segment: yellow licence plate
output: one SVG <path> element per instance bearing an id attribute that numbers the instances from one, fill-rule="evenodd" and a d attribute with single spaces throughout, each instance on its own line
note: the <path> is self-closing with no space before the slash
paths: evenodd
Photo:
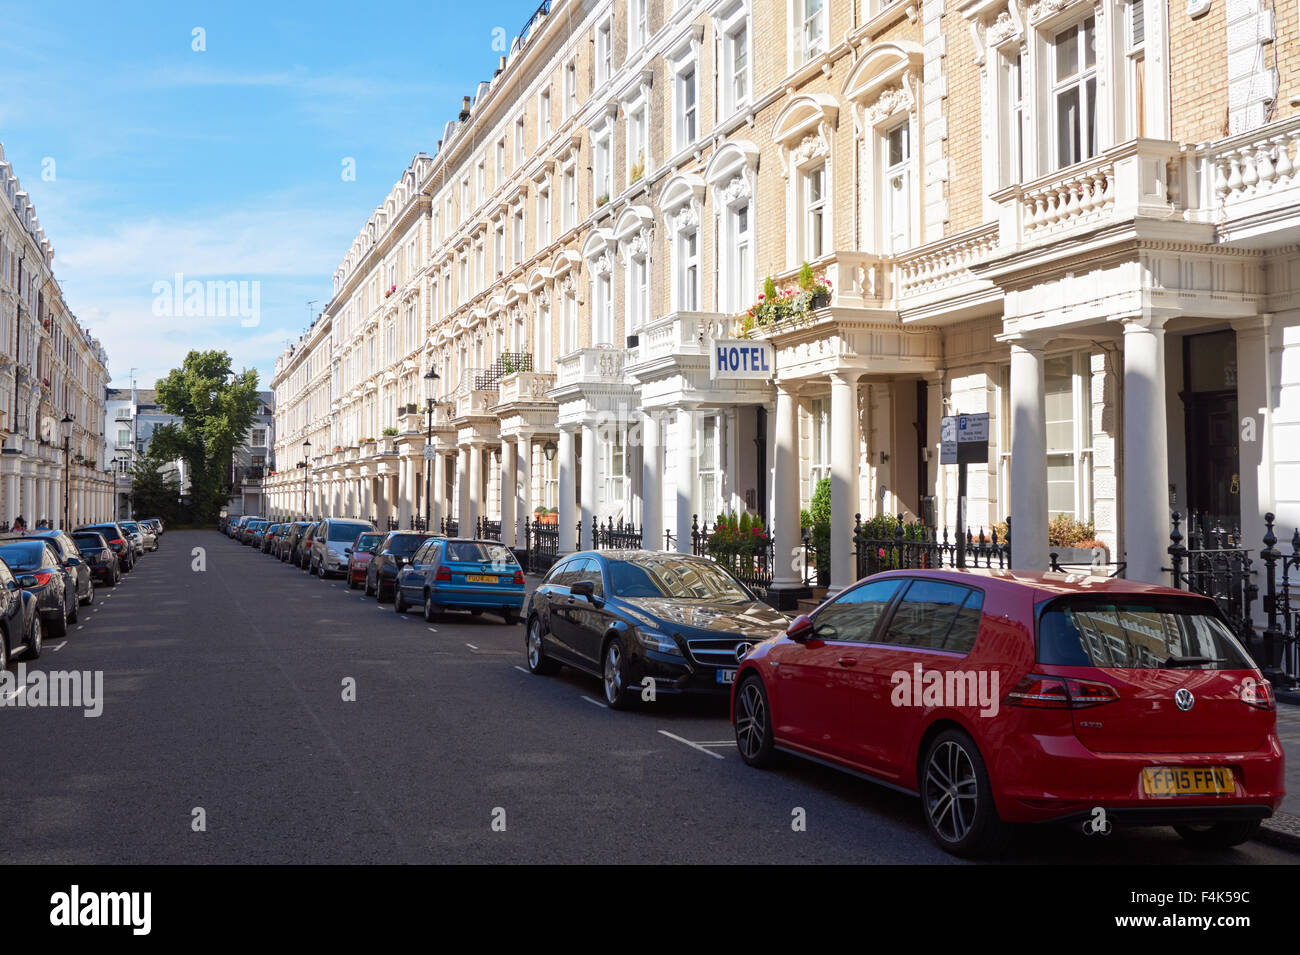
<path id="1" fill-rule="evenodd" d="M 1142 770 L 1143 790 L 1148 795 L 1167 796 L 1217 794 L 1235 794 L 1235 784 L 1232 769 L 1225 767 L 1182 768 L 1176 767 L 1149 767 Z"/>
<path id="2" fill-rule="evenodd" d="M 473 583 L 489 583 L 494 584 L 498 582 L 498 576 L 482 575 L 471 575 L 466 576 L 467 581 Z"/>

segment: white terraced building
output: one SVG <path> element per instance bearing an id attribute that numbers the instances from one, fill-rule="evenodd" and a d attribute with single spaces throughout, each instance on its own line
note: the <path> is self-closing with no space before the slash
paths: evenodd
<path id="1" fill-rule="evenodd" d="M 689 548 L 692 523 L 743 509 L 764 517 L 781 553 L 800 539 L 799 515 L 822 478 L 831 478 L 832 591 L 856 575 L 848 539 L 855 517 L 900 513 L 952 528 L 956 514 L 956 468 L 939 465 L 940 418 L 954 413 L 991 415 L 989 462 L 971 467 L 968 524 L 989 529 L 1010 515 L 1015 566 L 1046 567 L 1051 517 L 1088 523 L 1131 579 L 1166 580 L 1171 509 L 1200 511 L 1257 548 L 1269 510 L 1289 534 L 1300 521 L 1300 18 L 1295 0 L 1263 5 L 1241 0 L 1172 4 L 1141 0 L 979 0 L 836 4 L 815 0 L 562 0 L 543 6 L 428 154 L 418 154 L 342 256 L 329 305 L 275 367 L 278 473 L 267 483 L 274 516 L 351 514 L 409 525 L 415 517 L 500 520 L 508 543 L 521 517 L 554 508 L 564 552 L 589 543 L 591 518 L 643 525 L 645 540 Z M 749 319 L 766 277 L 793 289 L 803 262 L 828 283 L 807 312 L 768 324 Z M 737 341 L 752 349 L 757 370 L 710 369 L 714 346 Z M 437 372 L 428 473 L 423 375 Z M 802 575 L 779 559 L 773 588 L 797 587 Z"/>

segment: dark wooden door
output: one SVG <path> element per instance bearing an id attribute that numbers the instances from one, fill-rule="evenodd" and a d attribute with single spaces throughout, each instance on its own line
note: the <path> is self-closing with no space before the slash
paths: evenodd
<path id="1" fill-rule="evenodd" d="M 1237 404 L 1235 391 L 1193 393 L 1185 396 L 1188 481 L 1188 510 L 1206 515 L 1206 531 L 1211 530 L 1215 523 L 1221 523 L 1225 530 L 1232 531 L 1240 524 L 1240 488 Z"/>

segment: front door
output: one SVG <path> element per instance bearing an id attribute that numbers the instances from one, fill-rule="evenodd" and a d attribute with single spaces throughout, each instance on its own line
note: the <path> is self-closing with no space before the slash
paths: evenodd
<path id="1" fill-rule="evenodd" d="M 1215 392 L 1193 393 L 1187 396 L 1188 509 L 1194 514 L 1203 515 L 1204 524 L 1203 531 L 1208 533 L 1218 524 L 1231 533 L 1240 523 L 1240 488 L 1237 401 L 1235 392 Z"/>

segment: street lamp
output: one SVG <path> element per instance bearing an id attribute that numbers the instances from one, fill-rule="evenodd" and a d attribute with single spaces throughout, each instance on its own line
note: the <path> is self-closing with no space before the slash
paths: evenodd
<path id="1" fill-rule="evenodd" d="M 424 530 L 428 531 L 430 527 L 431 485 L 432 462 L 428 456 L 428 449 L 432 444 L 432 417 L 436 402 L 437 381 L 440 377 L 432 366 L 423 377 L 427 411 L 427 427 L 425 459 L 425 469 L 426 473 Z"/>
<path id="2" fill-rule="evenodd" d="M 311 445 L 309 439 L 305 439 L 302 445 L 303 451 L 303 459 L 302 466 L 304 470 L 304 507 L 303 514 L 305 520 L 309 520 L 308 509 L 308 488 L 310 461 L 310 451 Z"/>
<path id="3" fill-rule="evenodd" d="M 548 463 L 553 461 L 557 452 L 557 446 L 553 440 L 548 439 L 542 449 L 545 457 Z"/>
<path id="4" fill-rule="evenodd" d="M 70 528 L 69 519 L 70 484 L 70 444 L 74 421 L 73 417 L 68 412 L 61 420 L 64 448 L 65 465 L 64 498 L 64 509 L 62 527 L 65 531 Z"/>

